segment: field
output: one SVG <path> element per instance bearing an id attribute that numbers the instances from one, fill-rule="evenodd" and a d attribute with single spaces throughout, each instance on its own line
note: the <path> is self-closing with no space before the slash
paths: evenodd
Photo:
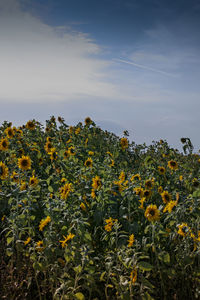
<path id="1" fill-rule="evenodd" d="M 79 300 L 124 299 L 162 299 L 187 300 L 200 299 L 200 156 L 193 153 L 193 147 L 189 138 L 181 138 L 183 152 L 171 148 L 166 141 L 152 142 L 151 146 L 138 145 L 128 140 L 128 132 L 121 138 L 96 126 L 89 117 L 75 126 L 68 126 L 61 117 L 51 117 L 44 126 L 35 120 L 30 120 L 24 125 L 17 128 L 5 121 L 0 128 L 0 243 L 1 299 L 75 299 Z"/>

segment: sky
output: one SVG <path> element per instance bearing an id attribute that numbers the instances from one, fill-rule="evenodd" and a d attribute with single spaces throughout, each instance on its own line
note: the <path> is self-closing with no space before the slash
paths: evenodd
<path id="1" fill-rule="evenodd" d="M 129 130 L 130 139 L 138 143 L 149 143 L 165 138 L 172 147 L 181 148 L 180 137 L 189 137 L 194 145 L 196 152 L 200 147 L 199 130 L 200 122 L 200 0 L 81 0 L 0 0 L 0 121 L 11 120 L 15 126 L 21 125 L 32 119 L 44 122 L 52 116 L 62 116 L 68 125 L 74 125 L 84 120 L 87 116 L 91 117 L 98 126 L 122 136 L 124 130 Z"/>

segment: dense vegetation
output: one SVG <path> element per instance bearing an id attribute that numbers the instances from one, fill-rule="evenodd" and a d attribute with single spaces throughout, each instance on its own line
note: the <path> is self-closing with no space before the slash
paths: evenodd
<path id="1" fill-rule="evenodd" d="M 200 295 L 200 214 L 200 156 L 193 153 L 193 146 L 188 138 L 182 138 L 183 152 L 171 148 L 166 141 L 153 142 L 149 147 L 128 142 L 128 132 L 121 138 L 100 128 L 88 117 L 84 124 L 80 123 L 75 126 L 68 126 L 60 116 L 57 121 L 52 117 L 46 123 L 45 128 L 35 120 L 28 121 L 26 125 L 16 128 L 10 123 L 4 122 L 0 128 L 0 241 L 1 299 L 148 299 L 198 299 Z"/>

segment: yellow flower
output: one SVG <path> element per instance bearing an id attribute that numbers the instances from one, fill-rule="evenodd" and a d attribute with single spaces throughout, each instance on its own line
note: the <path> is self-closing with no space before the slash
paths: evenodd
<path id="1" fill-rule="evenodd" d="M 128 247 L 132 247 L 133 244 L 135 240 L 134 238 L 134 234 L 131 234 L 129 237 L 128 243 Z"/>
<path id="2" fill-rule="evenodd" d="M 92 167 L 93 162 L 91 158 L 89 158 L 85 161 L 84 165 L 87 167 Z"/>
<path id="3" fill-rule="evenodd" d="M 79 126 L 75 131 L 75 135 L 78 135 L 80 133 L 81 129 Z"/>
<path id="4" fill-rule="evenodd" d="M 113 158 L 111 161 L 111 164 L 108 166 L 113 167 L 114 165 L 115 164 Z"/>
<path id="5" fill-rule="evenodd" d="M 149 199 L 150 198 L 152 194 L 151 190 L 145 189 L 143 192 L 143 196 L 147 199 Z"/>
<path id="6" fill-rule="evenodd" d="M 125 179 L 125 175 L 124 171 L 120 171 L 122 172 L 120 173 L 119 178 L 120 182 L 123 182 Z"/>
<path id="7" fill-rule="evenodd" d="M 163 191 L 163 190 L 162 186 L 159 186 L 158 188 L 158 192 L 160 195 Z"/>
<path id="8" fill-rule="evenodd" d="M 76 154 L 74 150 L 74 147 L 73 146 L 69 147 L 68 152 L 68 153 L 70 156 L 74 156 Z"/>
<path id="9" fill-rule="evenodd" d="M 52 161 L 57 159 L 57 155 L 56 148 L 51 148 L 51 152 L 50 153 L 49 152 L 51 161 Z"/>
<path id="10" fill-rule="evenodd" d="M 92 183 L 93 181 L 92 185 L 93 189 L 96 189 L 97 190 L 101 188 L 101 180 L 99 176 L 94 176 L 96 177 L 92 178 Z"/>
<path id="11" fill-rule="evenodd" d="M 30 186 L 35 187 L 38 183 L 38 179 L 33 175 L 34 176 L 30 177 L 29 184 Z"/>
<path id="12" fill-rule="evenodd" d="M 141 209 L 144 209 L 144 202 L 147 200 L 145 199 L 147 198 L 143 197 L 138 201 L 142 204 L 138 207 Z"/>
<path id="13" fill-rule="evenodd" d="M 135 188 L 134 189 L 135 193 L 136 191 L 136 195 L 139 195 L 142 199 L 144 192 L 144 191 L 142 187 L 137 187 Z"/>
<path id="14" fill-rule="evenodd" d="M 127 148 L 128 148 L 128 142 L 127 138 L 121 138 L 120 141 L 121 148 L 124 150 Z"/>
<path id="15" fill-rule="evenodd" d="M 145 183 L 145 188 L 149 190 L 149 189 L 153 188 L 154 184 L 154 181 L 152 180 L 146 180 Z"/>
<path id="16" fill-rule="evenodd" d="M 46 143 L 44 148 L 47 153 L 50 154 L 51 152 L 51 150 L 53 147 L 52 143 L 48 140 Z"/>
<path id="17" fill-rule="evenodd" d="M 36 244 L 36 250 L 39 251 L 43 251 L 44 250 L 44 246 L 43 241 L 38 241 Z"/>
<path id="18" fill-rule="evenodd" d="M 2 162 L 0 162 L 0 178 L 3 180 L 7 178 L 8 176 L 8 167 Z"/>
<path id="19" fill-rule="evenodd" d="M 20 191 L 26 190 L 27 188 L 27 183 L 25 181 L 21 180 L 20 187 Z"/>
<path id="20" fill-rule="evenodd" d="M 88 155 L 93 156 L 94 154 L 94 152 L 93 151 L 89 151 L 88 154 Z"/>
<path id="21" fill-rule="evenodd" d="M 91 192 L 91 196 L 94 200 L 96 198 L 96 194 L 94 189 L 93 188 Z"/>
<path id="22" fill-rule="evenodd" d="M 71 240 L 76 236 L 74 234 L 70 233 L 67 235 L 67 237 L 63 235 L 64 240 L 63 241 L 59 241 L 61 244 L 63 249 L 66 245 L 66 243 L 70 240 Z"/>
<path id="23" fill-rule="evenodd" d="M 141 179 L 141 178 L 140 174 L 136 174 L 134 175 L 129 179 L 132 181 L 136 181 L 134 180 L 140 181 Z"/>
<path id="24" fill-rule="evenodd" d="M 51 222 L 51 220 L 50 216 L 45 217 L 47 218 L 41 220 L 40 223 L 39 227 L 39 231 L 43 231 L 44 227 L 50 222 Z"/>
<path id="25" fill-rule="evenodd" d="M 171 160 L 169 161 L 168 162 L 168 167 L 172 170 L 177 170 L 178 169 L 178 165 L 176 161 L 172 160 Z"/>
<path id="26" fill-rule="evenodd" d="M 132 271 L 130 275 L 131 283 L 134 284 L 135 284 L 135 283 L 137 280 L 137 269 L 136 269 L 132 270 Z"/>
<path id="27" fill-rule="evenodd" d="M 29 236 L 25 242 L 24 240 L 24 245 L 28 245 L 26 244 L 30 243 L 31 239 Z"/>
<path id="28" fill-rule="evenodd" d="M 26 170 L 31 169 L 31 160 L 29 156 L 24 156 L 23 154 L 22 158 L 19 158 L 18 161 L 18 167 L 23 170 Z"/>
<path id="29" fill-rule="evenodd" d="M 91 124 L 92 123 L 92 119 L 91 121 L 90 117 L 86 117 L 84 123 L 85 121 L 85 124 L 86 126 Z"/>
<path id="30" fill-rule="evenodd" d="M 169 201 L 166 205 L 163 211 L 164 212 L 168 211 L 170 214 L 171 212 L 173 208 L 173 207 L 177 205 L 177 201 Z"/>
<path id="31" fill-rule="evenodd" d="M 35 128 L 35 122 L 33 121 L 28 121 L 26 124 L 26 128 L 30 130 L 34 130 Z"/>
<path id="32" fill-rule="evenodd" d="M 149 205 L 146 209 L 145 213 L 145 217 L 150 221 L 152 222 L 156 221 L 160 219 L 160 212 L 157 207 L 156 205 L 151 205 L 153 204 Z"/>
<path id="33" fill-rule="evenodd" d="M 108 232 L 112 231 L 112 227 L 114 224 L 114 223 L 118 221 L 117 219 L 113 219 L 111 216 L 110 218 L 105 220 L 106 224 L 104 227 L 107 232 Z"/>
<path id="34" fill-rule="evenodd" d="M 4 151 L 8 150 L 9 147 L 9 143 L 7 139 L 5 138 L 4 138 L 0 140 L 0 150 Z"/>
<path id="35" fill-rule="evenodd" d="M 183 181 L 183 176 L 181 174 L 179 177 L 180 182 L 181 181 Z"/>
<path id="36" fill-rule="evenodd" d="M 171 201 L 172 200 L 171 193 L 170 195 L 168 191 L 165 191 L 161 193 L 161 195 L 162 199 L 165 204 Z"/>
<path id="37" fill-rule="evenodd" d="M 9 127 L 7 128 L 6 128 L 4 132 L 5 132 L 8 138 L 13 138 L 15 134 L 14 130 L 10 127 Z"/>
<path id="38" fill-rule="evenodd" d="M 61 199 L 66 200 L 69 194 L 72 190 L 72 184 L 67 182 L 63 187 L 62 186 L 60 190 L 61 198 Z"/>
<path id="39" fill-rule="evenodd" d="M 158 166 L 158 170 L 159 174 L 164 175 L 166 171 L 164 167 L 160 166 Z"/>
<path id="40" fill-rule="evenodd" d="M 111 157 L 114 155 L 110 152 L 108 151 L 105 153 L 107 154 Z"/>
<path id="41" fill-rule="evenodd" d="M 85 211 L 86 211 L 86 207 L 84 203 L 82 202 L 81 201 L 80 208 Z"/>
<path id="42" fill-rule="evenodd" d="M 178 234 L 184 237 L 186 236 L 189 231 L 189 227 L 188 227 L 187 223 L 183 223 L 179 225 L 178 224 L 179 231 L 178 229 Z"/>

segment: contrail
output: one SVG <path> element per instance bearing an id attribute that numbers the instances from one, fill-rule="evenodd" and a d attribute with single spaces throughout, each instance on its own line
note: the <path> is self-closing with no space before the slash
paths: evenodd
<path id="1" fill-rule="evenodd" d="M 112 59 L 115 61 L 122 62 L 127 64 L 134 65 L 134 66 L 148 70 L 159 73 L 163 75 L 175 77 L 175 75 L 173 74 L 168 73 L 160 70 L 149 67 L 139 64 L 137 64 L 131 61 L 132 62 L 128 61 L 127 61 L 123 59 Z"/>

